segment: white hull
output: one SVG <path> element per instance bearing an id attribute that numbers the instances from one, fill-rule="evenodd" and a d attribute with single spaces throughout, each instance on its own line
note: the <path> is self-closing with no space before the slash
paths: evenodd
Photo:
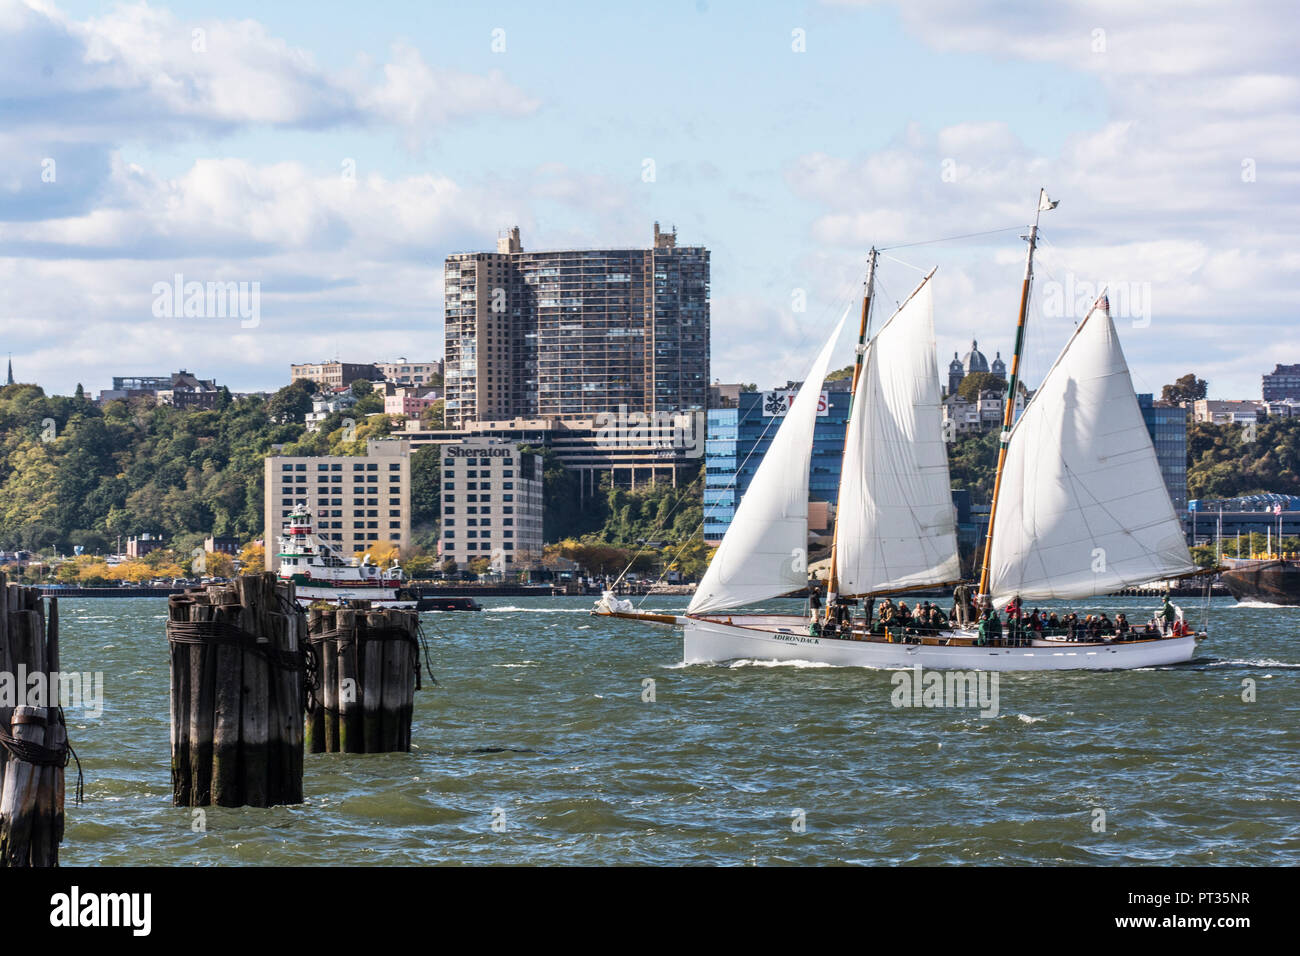
<path id="1" fill-rule="evenodd" d="M 888 643 L 808 636 L 807 618 L 788 616 L 735 615 L 724 620 L 690 617 L 680 619 L 684 629 L 684 663 L 728 662 L 740 659 L 810 662 L 881 669 L 913 668 L 1004 671 L 1132 669 L 1181 663 L 1192 659 L 1201 636 L 1193 636 L 1114 643 L 1085 644 L 1040 640 L 1027 647 L 964 646 Z"/>

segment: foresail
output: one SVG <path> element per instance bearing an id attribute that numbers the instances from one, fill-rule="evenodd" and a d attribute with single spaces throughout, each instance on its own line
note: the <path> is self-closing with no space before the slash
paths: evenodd
<path id="1" fill-rule="evenodd" d="M 946 448 L 942 431 L 941 389 L 935 348 L 931 283 L 927 279 L 869 343 L 852 405 L 846 439 L 837 510 L 836 565 L 838 594 L 857 595 L 949 582 L 961 578 Z"/>
<path id="2" fill-rule="evenodd" d="M 1017 595 L 1027 600 L 1086 597 L 1196 570 L 1163 479 L 1104 298 L 1076 331 L 1011 432 L 996 510 L 990 565 L 990 589 L 997 603 Z"/>
<path id="3" fill-rule="evenodd" d="M 847 309 L 814 363 L 761 462 L 689 606 L 688 613 L 701 614 L 735 607 L 796 591 L 807 584 L 807 512 L 813 435 L 823 382 L 835 346 L 848 314 Z"/>

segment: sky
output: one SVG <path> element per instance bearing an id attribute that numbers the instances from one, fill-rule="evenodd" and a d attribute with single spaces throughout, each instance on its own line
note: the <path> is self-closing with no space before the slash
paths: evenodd
<path id="1" fill-rule="evenodd" d="M 518 224 L 525 249 L 650 246 L 654 221 L 712 252 L 712 376 L 770 386 L 800 377 L 839 315 L 860 293 L 868 248 L 881 247 L 876 323 L 933 267 L 940 365 L 977 339 L 989 359 L 1012 348 L 1027 231 L 1042 186 L 1061 205 L 1043 215 L 1024 371 L 1035 385 L 1104 285 L 1138 391 L 1153 391 L 1191 370 L 1208 380 L 1210 398 L 1259 398 L 1261 373 L 1300 360 L 1300 76 L 1300 20 L 1284 3 L 950 0 L 782 3 L 668 0 L 658 3 L 190 2 L 110 4 L 0 0 L 0 356 L 12 351 L 15 376 L 57 393 L 108 388 L 114 375 L 160 375 L 183 367 L 241 392 L 284 386 L 291 361 L 431 359 L 442 356 L 442 259 L 451 252 L 494 249 L 497 236 Z M 177 283 L 246 283 L 246 315 L 178 312 L 167 290 Z"/>

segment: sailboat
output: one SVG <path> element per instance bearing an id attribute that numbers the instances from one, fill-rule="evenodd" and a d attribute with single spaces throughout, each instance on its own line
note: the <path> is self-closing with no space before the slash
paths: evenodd
<path id="1" fill-rule="evenodd" d="M 685 663 L 739 660 L 802 660 L 865 667 L 989 670 L 1129 669 L 1188 661 L 1205 635 L 1180 626 L 1105 638 L 1022 631 L 1008 637 L 975 634 L 972 623 L 924 630 L 880 627 L 852 614 L 851 605 L 913 590 L 955 584 L 960 575 L 940 403 L 941 391 L 934 337 L 931 272 L 868 342 L 867 338 L 876 256 L 869 257 L 827 590 L 827 616 L 743 613 L 744 606 L 804 590 L 807 580 L 806 562 L 808 479 L 817 398 L 847 314 L 818 355 L 749 487 L 685 614 L 674 618 L 683 627 Z M 1014 418 L 1039 216 L 1031 228 L 988 532 L 975 605 L 988 611 L 1013 600 L 1078 599 L 1113 593 L 1123 587 L 1197 572 L 1158 466 L 1104 294 L 1078 326 L 1019 418 Z M 1056 206 L 1041 192 L 1038 213 Z"/>

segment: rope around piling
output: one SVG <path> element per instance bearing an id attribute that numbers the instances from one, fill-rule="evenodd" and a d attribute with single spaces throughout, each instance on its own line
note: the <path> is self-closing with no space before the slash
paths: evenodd
<path id="1" fill-rule="evenodd" d="M 12 735 L 10 727 L 0 725 L 0 746 L 15 759 L 37 766 L 45 767 L 66 768 L 70 761 L 75 761 L 77 769 L 77 781 L 75 787 L 75 805 L 82 805 L 84 797 L 84 773 L 78 757 L 67 737 L 65 716 L 61 707 L 56 709 L 56 719 L 64 728 L 64 740 L 62 748 L 53 748 L 18 739 Z"/>

